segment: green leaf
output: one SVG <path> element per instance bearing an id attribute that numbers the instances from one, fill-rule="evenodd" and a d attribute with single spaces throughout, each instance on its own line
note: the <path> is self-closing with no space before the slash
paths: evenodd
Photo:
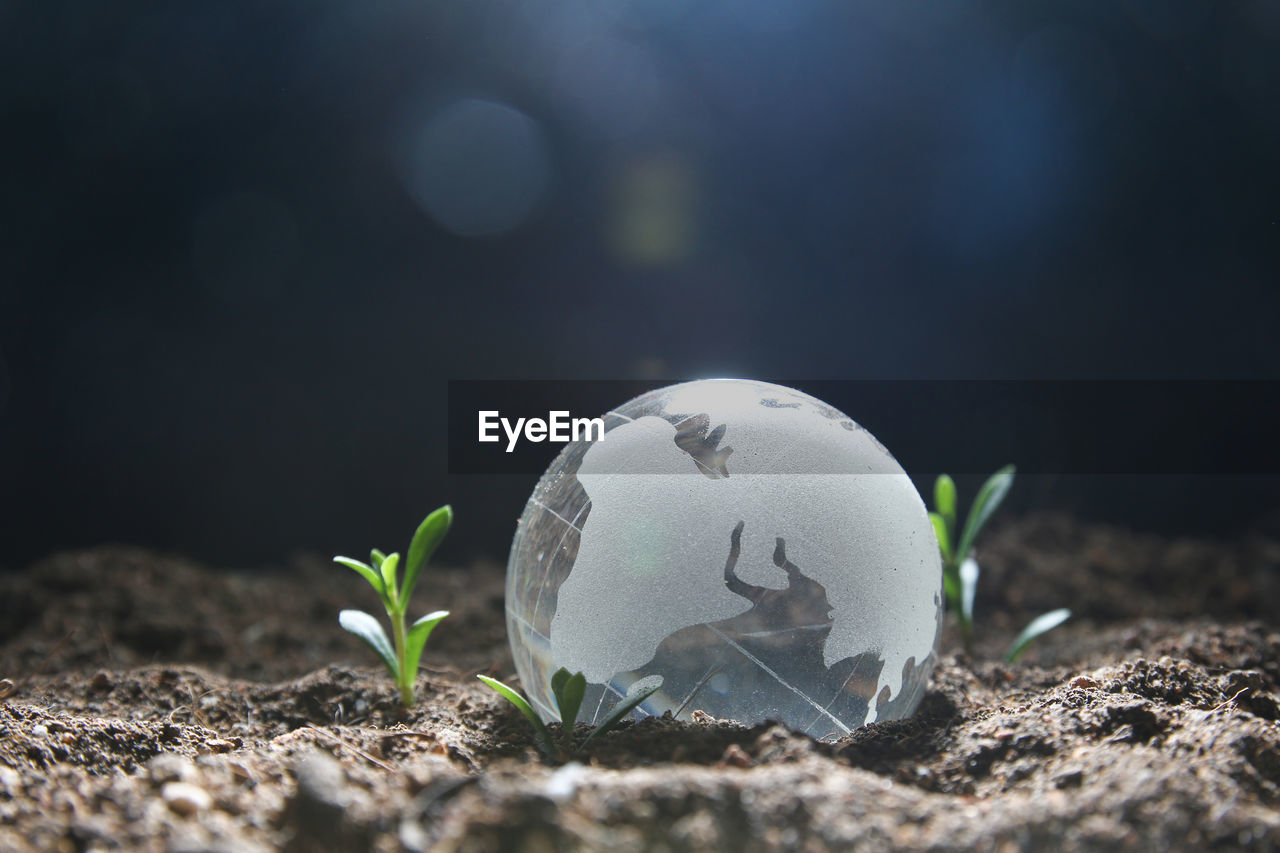
<path id="1" fill-rule="evenodd" d="M 977 583 L 980 572 L 978 563 L 971 557 L 965 560 L 959 567 L 958 574 L 960 585 L 961 618 L 964 623 L 972 625 L 973 621 L 973 609 Z"/>
<path id="2" fill-rule="evenodd" d="M 1071 613 L 1070 609 L 1062 608 L 1041 615 L 1028 624 L 1013 642 L 1006 656 L 1006 661 L 1012 663 L 1023 653 L 1029 644 L 1039 636 L 1060 625 L 1070 617 Z"/>
<path id="3" fill-rule="evenodd" d="M 969 512 L 964 529 L 954 556 L 957 561 L 963 561 L 969 554 L 977 535 L 1003 500 L 1012 484 L 1016 468 L 1012 465 L 1008 465 L 993 474 L 982 486 Z"/>
<path id="4" fill-rule="evenodd" d="M 585 691 L 586 682 L 585 677 L 582 673 L 570 674 L 562 667 L 553 677 L 552 685 L 562 723 L 565 728 L 566 732 L 571 732 L 576 721 Z"/>
<path id="5" fill-rule="evenodd" d="M 554 755 L 556 751 L 548 731 L 539 716 L 525 698 L 502 682 L 484 675 L 477 675 L 478 679 L 505 698 L 518 709 L 529 721 L 542 741 L 545 749 L 549 755 Z"/>
<path id="6" fill-rule="evenodd" d="M 596 728 L 584 741 L 582 745 L 584 749 L 598 736 L 602 735 L 612 729 L 637 707 L 655 693 L 662 688 L 662 682 L 647 688 L 636 690 L 634 685 L 625 698 L 620 700 L 611 710 L 608 716 L 598 724 Z"/>
<path id="7" fill-rule="evenodd" d="M 944 563 L 949 564 L 952 560 L 952 555 L 950 543 L 950 539 L 945 520 L 938 512 L 930 512 L 929 517 L 934 529 L 935 534 L 937 538 L 941 555 Z"/>
<path id="8" fill-rule="evenodd" d="M 380 570 L 386 555 L 378 549 L 373 549 L 371 552 L 371 564 L 375 569 Z"/>
<path id="9" fill-rule="evenodd" d="M 340 612 L 339 619 L 341 627 L 365 641 L 381 659 L 394 679 L 398 679 L 398 668 L 396 656 L 390 641 L 378 620 L 369 614 L 358 610 L 347 609 Z"/>
<path id="10" fill-rule="evenodd" d="M 423 650 L 428 639 L 436 625 L 442 620 L 449 615 L 449 611 L 435 611 L 416 620 L 409 628 L 406 639 L 406 661 L 405 665 L 407 678 L 411 679 L 415 677 Z"/>
<path id="11" fill-rule="evenodd" d="M 380 596 L 384 595 L 383 583 L 380 577 L 372 567 L 362 562 L 348 557 L 337 556 L 333 558 L 336 563 L 346 566 L 356 571 L 364 577 L 374 588 Z"/>
<path id="12" fill-rule="evenodd" d="M 407 604 L 423 568 L 447 533 L 451 525 L 453 515 L 451 506 L 445 505 L 431 513 L 425 518 L 416 531 L 409 548 L 404 582 L 401 592 L 401 600 Z"/>
<path id="13" fill-rule="evenodd" d="M 939 476 L 935 483 L 934 493 L 935 509 L 944 521 L 948 535 L 955 529 L 957 497 L 955 484 L 952 478 L 944 473 Z"/>
<path id="14" fill-rule="evenodd" d="M 565 683 L 567 682 L 571 674 L 566 668 L 562 667 L 552 674 L 551 685 L 553 696 L 558 697 L 562 691 Z"/>
<path id="15" fill-rule="evenodd" d="M 381 577 L 384 583 L 384 587 L 387 591 L 386 598 L 393 602 L 396 602 L 396 574 L 399 561 L 399 553 L 392 553 L 384 558 L 380 566 Z"/>

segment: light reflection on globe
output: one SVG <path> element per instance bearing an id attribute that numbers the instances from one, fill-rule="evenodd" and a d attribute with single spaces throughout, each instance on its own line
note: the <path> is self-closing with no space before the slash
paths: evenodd
<path id="1" fill-rule="evenodd" d="M 774 719 L 816 737 L 839 736 L 867 722 L 910 716 L 920 702 L 934 658 L 942 612 L 940 556 L 926 509 L 905 472 L 878 441 L 850 418 L 815 398 L 782 386 L 747 380 L 700 380 L 651 391 L 606 414 L 603 440 L 567 444 L 538 483 L 517 526 L 507 569 L 507 625 L 517 670 L 527 695 L 544 719 L 553 720 L 550 675 L 561 666 L 585 673 L 589 683 L 581 720 L 597 723 L 634 684 L 662 678 L 662 688 L 635 712 L 639 716 L 672 712 L 685 719 L 695 710 L 749 724 Z"/>

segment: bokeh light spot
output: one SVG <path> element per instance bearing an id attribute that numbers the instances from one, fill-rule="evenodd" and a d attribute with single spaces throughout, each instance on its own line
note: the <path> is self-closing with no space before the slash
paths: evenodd
<path id="1" fill-rule="evenodd" d="M 684 260 L 692 250 L 696 234 L 696 194 L 693 170 L 681 159 L 671 155 L 632 162 L 623 169 L 617 179 L 609 228 L 608 241 L 616 256 L 625 262 L 639 266 L 669 266 Z"/>
<path id="2" fill-rule="evenodd" d="M 636 379 L 651 380 L 661 379 L 669 375 L 666 361 L 661 356 L 645 356 L 635 360 L 632 364 L 631 377 Z"/>
<path id="3" fill-rule="evenodd" d="M 424 121 L 408 128 L 401 143 L 401 174 L 407 192 L 438 225 L 457 235 L 476 236 L 500 234 L 517 226 L 529 216 L 546 191 L 550 170 L 545 143 L 537 123 L 524 113 L 504 105 L 481 99 L 460 99 Z"/>

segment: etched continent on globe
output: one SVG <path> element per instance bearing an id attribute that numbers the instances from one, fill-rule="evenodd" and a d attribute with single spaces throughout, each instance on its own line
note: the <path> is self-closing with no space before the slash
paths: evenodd
<path id="1" fill-rule="evenodd" d="M 699 710 L 748 723 L 774 718 L 817 736 L 839 735 L 867 721 L 909 715 L 919 701 L 932 662 L 941 616 L 941 571 L 937 545 L 922 501 L 898 463 L 866 430 L 817 399 L 780 386 L 742 380 L 707 380 L 663 388 L 607 414 L 604 440 L 568 445 L 538 485 L 516 532 L 508 575 L 508 621 L 518 672 L 539 712 L 552 718 L 549 677 L 560 666 L 584 673 L 592 687 L 584 707 L 594 723 L 635 681 L 661 675 L 664 687 L 643 706 L 641 713 Z"/>

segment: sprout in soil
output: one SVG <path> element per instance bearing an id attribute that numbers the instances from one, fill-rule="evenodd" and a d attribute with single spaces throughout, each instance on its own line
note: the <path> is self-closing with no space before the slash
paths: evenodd
<path id="1" fill-rule="evenodd" d="M 383 662 L 399 689 L 402 704 L 408 709 L 414 702 L 414 684 L 422 652 L 433 628 L 448 615 L 448 611 L 437 611 L 422 617 L 406 628 L 406 610 L 422 569 L 448 531 L 452 521 L 452 508 L 446 505 L 429 514 L 418 528 L 410 544 L 403 584 L 398 586 L 397 570 L 400 559 L 398 552 L 387 555 L 376 549 L 371 552 L 371 564 L 340 556 L 334 557 L 334 561 L 350 568 L 362 575 L 379 594 L 393 627 L 394 647 L 376 617 L 362 611 L 349 609 L 339 612 L 339 623 L 343 628 L 366 642 Z"/>
<path id="2" fill-rule="evenodd" d="M 566 668 L 560 668 L 552 677 L 551 685 L 561 722 L 560 739 L 558 745 L 537 713 L 525 698 L 502 682 L 480 674 L 479 679 L 518 708 L 534 728 L 547 755 L 562 760 L 574 754 L 576 750 L 573 743 L 574 729 L 587 681 L 582 673 L 570 674 Z M 577 749 L 584 749 L 597 737 L 611 730 L 633 710 L 661 687 L 659 683 L 643 687 L 636 685 L 614 706 L 608 716 L 599 723 Z"/>
<path id="3" fill-rule="evenodd" d="M 972 651 L 973 609 L 979 566 L 972 554 L 975 539 L 1009 491 L 1015 475 L 1015 466 L 1007 465 L 988 478 L 979 491 L 970 509 L 958 541 L 954 538 L 957 530 L 957 494 L 953 479 L 944 473 L 938 477 L 934 489 L 935 510 L 929 514 L 937 536 L 943 561 L 945 594 L 948 608 L 956 613 L 966 651 Z M 1071 614 L 1066 608 L 1048 612 L 1031 621 L 1013 642 L 1006 655 L 1006 660 L 1012 663 L 1039 636 L 1064 622 Z"/>

